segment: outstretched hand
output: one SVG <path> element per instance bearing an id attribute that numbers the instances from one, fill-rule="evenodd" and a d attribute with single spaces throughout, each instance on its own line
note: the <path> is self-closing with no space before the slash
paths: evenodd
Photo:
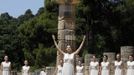
<path id="1" fill-rule="evenodd" d="M 55 41 L 55 36 L 53 35 L 52 36 L 52 37 Z"/>
<path id="2" fill-rule="evenodd" d="M 84 34 L 83 40 L 87 39 L 86 38 L 86 36 Z"/>

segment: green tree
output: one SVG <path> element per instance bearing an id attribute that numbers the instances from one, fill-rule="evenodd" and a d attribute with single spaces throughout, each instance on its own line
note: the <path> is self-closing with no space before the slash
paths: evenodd
<path id="1" fill-rule="evenodd" d="M 20 43 L 20 41 L 18 37 L 17 28 L 17 21 L 18 23 L 17 19 L 14 18 L 7 13 L 3 13 L 2 15 L 1 13 L 0 20 L 0 31 L 1 29 L 0 36 L 0 46 L 1 44 L 0 48 L 2 52 L 3 51 L 5 52 L 1 55 L 6 55 L 4 54 L 8 55 L 13 65 L 13 69 L 17 67 L 18 65 L 18 67 L 22 65 L 20 64 L 15 64 L 18 62 L 23 61 L 20 59 L 23 59 L 23 52 L 20 50 L 21 46 L 19 43 Z M 3 58 L 3 57 L 4 56 L 0 57 Z"/>

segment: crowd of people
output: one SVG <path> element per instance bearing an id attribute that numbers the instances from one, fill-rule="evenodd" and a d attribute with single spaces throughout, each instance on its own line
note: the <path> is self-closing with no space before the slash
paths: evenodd
<path id="1" fill-rule="evenodd" d="M 84 75 L 84 64 L 83 66 L 82 61 L 78 61 L 78 63 L 75 67 L 75 62 L 74 58 L 75 60 L 75 55 L 77 55 L 80 51 L 84 43 L 86 37 L 84 36 L 83 40 L 78 49 L 73 52 L 72 51 L 74 50 L 72 50 L 70 45 L 67 46 L 66 50 L 62 50 L 59 48 L 57 43 L 55 39 L 55 37 L 53 34 L 52 38 L 53 36 L 54 43 L 58 51 L 62 53 L 64 57 L 60 60 L 60 64 L 58 65 L 57 66 L 57 67 L 53 75 Z M 111 62 L 108 61 L 108 56 L 106 55 L 103 56 L 103 60 L 100 62 L 98 62 L 95 55 L 94 54 L 90 60 L 92 60 L 89 63 L 89 74 L 87 75 L 112 75 L 110 74 L 111 66 Z M 121 59 L 120 53 L 116 55 L 116 60 L 112 63 L 114 63 L 114 75 L 134 75 L 134 62 L 133 58 L 134 59 L 133 55 L 129 55 L 128 60 L 126 64 L 125 66 L 125 64 Z M 8 56 L 6 56 L 5 55 L 4 60 L 1 64 L 2 75 L 11 75 L 11 63 L 12 62 L 8 61 Z M 22 75 L 30 75 L 29 71 L 30 67 L 29 65 L 28 67 L 28 62 L 26 59 L 24 62 L 24 66 L 22 66 Z M 40 75 L 47 75 L 47 72 L 44 71 L 44 68 L 40 73 Z M 67 52 L 64 52 L 65 51 Z"/>
<path id="2" fill-rule="evenodd" d="M 64 53 L 65 50 L 61 50 L 58 46 L 58 45 L 55 39 L 55 37 L 53 34 L 53 39 L 55 44 L 58 51 L 62 53 L 64 57 L 63 58 L 63 64 L 59 65 L 57 68 L 57 74 L 54 75 L 84 75 L 84 68 L 82 64 L 81 65 L 81 61 L 79 61 L 79 66 L 78 64 L 74 70 L 74 57 L 77 53 L 78 54 L 82 47 L 84 43 L 86 37 L 85 35 L 81 44 L 77 50 L 74 51 L 76 52 L 72 52 L 72 50 L 70 46 L 68 45 L 66 49 L 66 53 L 65 51 Z M 92 59 L 90 63 L 89 64 L 89 75 L 110 75 L 110 71 L 111 67 L 110 69 L 111 65 L 110 67 L 111 62 L 108 62 L 108 56 L 106 55 L 103 56 L 103 61 L 101 63 L 96 60 L 96 56 L 94 56 L 96 55 L 92 56 Z M 120 54 L 117 54 L 116 57 L 116 59 L 114 63 L 114 75 L 134 75 L 134 66 L 133 55 L 130 55 L 128 59 L 130 60 L 127 63 L 126 68 L 122 60 L 121 61 L 121 57 Z M 125 73 L 125 69 L 127 69 L 127 70 Z"/>
<path id="3" fill-rule="evenodd" d="M 87 75 L 134 75 L 134 60 L 133 55 L 130 55 L 128 58 L 128 59 L 127 63 L 124 63 L 121 59 L 121 58 L 120 54 L 117 54 L 116 56 L 116 60 L 114 62 L 110 62 L 108 61 L 108 57 L 107 55 L 103 55 L 103 58 L 101 62 L 97 61 L 96 57 L 97 56 L 93 55 L 89 64 L 89 69 L 88 67 L 89 74 Z M 78 63 L 76 67 L 76 71 L 74 70 L 73 69 L 74 73 L 73 71 L 74 74 L 71 73 L 72 71 L 71 67 L 68 68 L 68 71 L 67 70 L 64 72 L 63 68 L 64 70 L 64 68 L 63 64 L 67 66 L 67 64 L 64 64 L 62 60 L 60 60 L 60 65 L 58 65 L 57 70 L 57 74 L 54 75 L 70 75 L 67 73 L 69 72 L 71 75 L 84 75 L 84 66 L 81 61 L 78 61 Z M 114 71 L 113 73 L 115 74 L 110 74 L 111 67 L 114 67 Z M 111 66 L 112 63 L 113 63 L 115 64 Z M 63 72 L 65 73 L 63 74 L 62 72 Z"/>
<path id="4" fill-rule="evenodd" d="M 103 55 L 103 60 L 100 62 L 98 62 L 95 55 L 93 55 L 89 64 L 89 74 L 87 75 L 111 75 L 110 73 L 111 67 L 110 69 L 111 65 L 110 66 L 111 62 L 108 62 L 108 57 L 107 55 Z M 84 66 L 81 60 L 79 60 L 77 65 L 76 66 L 74 70 L 74 65 L 70 62 L 64 62 L 61 58 L 60 63 L 61 64 L 57 65 L 57 67 L 53 75 L 84 75 Z M 117 54 L 116 56 L 116 60 L 112 63 L 114 63 L 114 75 L 134 75 L 134 58 L 131 54 L 128 58 L 128 60 L 126 64 L 122 62 L 124 61 L 121 60 L 121 58 L 120 54 Z M 11 63 L 12 62 L 8 61 L 8 56 L 6 56 L 8 55 L 4 56 L 4 60 L 5 61 L 1 62 L 1 68 L 2 74 L 0 74 L 1 75 L 11 75 Z M 28 66 L 28 60 L 25 60 L 24 62 L 24 66 L 22 66 L 22 72 L 21 70 L 22 75 L 30 75 L 29 69 L 30 71 L 30 66 Z M 47 75 L 47 71 L 46 73 L 45 69 L 46 71 L 45 66 L 40 73 L 40 75 Z M 71 64 L 71 68 L 70 66 Z M 67 66 L 69 67 L 66 67 Z"/>
<path id="5" fill-rule="evenodd" d="M 128 58 L 127 64 L 123 63 L 123 60 L 122 62 L 120 54 L 117 54 L 116 56 L 116 60 L 112 63 L 114 63 L 113 67 L 114 65 L 114 74 L 112 75 L 134 75 L 134 64 L 133 57 L 131 54 Z M 90 75 L 110 75 L 110 71 L 112 66 L 111 65 L 110 66 L 111 62 L 108 62 L 108 56 L 106 55 L 103 56 L 103 61 L 101 62 L 100 63 L 96 61 L 96 57 L 94 55 L 92 59 L 93 59 L 90 63 L 89 69 L 90 73 Z"/>

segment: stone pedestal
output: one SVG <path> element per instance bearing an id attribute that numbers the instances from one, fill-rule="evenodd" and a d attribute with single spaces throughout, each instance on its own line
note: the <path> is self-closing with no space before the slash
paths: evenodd
<path id="1" fill-rule="evenodd" d="M 121 49 L 121 57 L 124 62 L 128 61 L 128 59 L 129 55 L 133 55 L 134 53 L 134 47 L 132 46 L 122 46 Z"/>
<path id="2" fill-rule="evenodd" d="M 111 62 L 115 61 L 115 53 L 113 52 L 104 52 L 103 55 L 107 55 L 108 57 L 108 61 Z"/>
<path id="3" fill-rule="evenodd" d="M 124 63 L 123 66 L 124 64 L 124 69 L 123 73 L 126 73 L 127 65 L 126 63 L 128 60 L 129 55 L 133 55 L 134 53 L 134 46 L 122 46 L 120 50 L 122 51 L 120 51 L 121 53 L 121 59 Z"/>

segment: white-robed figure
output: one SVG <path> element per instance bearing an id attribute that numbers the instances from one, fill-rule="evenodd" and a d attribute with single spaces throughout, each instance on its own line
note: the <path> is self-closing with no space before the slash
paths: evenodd
<path id="1" fill-rule="evenodd" d="M 57 68 L 57 75 L 62 75 L 62 68 L 64 68 L 60 65 L 58 65 Z"/>
<path id="2" fill-rule="evenodd" d="M 94 55 L 93 54 L 92 59 L 89 65 L 89 72 L 90 74 L 88 75 L 98 75 L 99 73 L 99 64 L 96 60 L 96 56 Z"/>
<path id="3" fill-rule="evenodd" d="M 12 75 L 10 74 L 11 72 L 11 62 L 8 61 L 8 56 L 6 56 L 8 55 L 4 56 L 4 60 L 1 64 L 2 75 Z"/>
<path id="4" fill-rule="evenodd" d="M 54 74 L 55 75 L 56 72 L 56 75 L 62 75 L 63 64 L 63 60 L 61 58 L 60 60 L 60 64 L 58 65 L 57 66 L 56 70 Z"/>
<path id="5" fill-rule="evenodd" d="M 108 61 L 106 60 L 108 60 L 108 56 L 106 55 L 103 56 L 103 61 L 101 63 L 101 68 L 100 66 L 101 71 L 101 75 L 110 75 L 110 72 L 109 74 L 110 70 L 110 65 Z"/>
<path id="6" fill-rule="evenodd" d="M 117 54 L 116 57 L 116 61 L 114 63 L 115 68 L 115 72 L 114 75 L 123 75 L 122 69 L 123 69 L 122 65 L 123 67 L 123 61 L 122 63 L 120 54 Z"/>
<path id="7" fill-rule="evenodd" d="M 79 59 L 78 64 L 76 67 L 76 75 L 85 75 L 83 73 L 84 67 Z"/>
<path id="8" fill-rule="evenodd" d="M 46 75 L 48 74 L 44 71 L 42 71 L 41 70 L 40 75 Z"/>
<path id="9" fill-rule="evenodd" d="M 61 52 L 62 53 L 64 57 L 63 58 L 63 63 L 64 61 L 62 71 L 62 75 L 74 75 L 74 56 L 79 53 L 79 52 L 81 49 L 83 45 L 85 40 L 85 35 L 82 42 L 79 48 L 74 52 L 72 52 L 72 50 L 69 44 L 66 49 L 67 53 L 66 53 L 58 47 L 58 45 L 55 39 L 55 37 L 53 34 L 52 38 L 53 36 L 54 43 L 59 52 Z"/>
<path id="10" fill-rule="evenodd" d="M 46 68 L 45 67 L 41 69 L 43 70 L 40 71 L 40 75 L 47 75 L 46 70 L 45 72 Z"/>
<path id="11" fill-rule="evenodd" d="M 134 65 L 133 56 L 131 54 L 129 57 L 129 61 L 127 63 L 127 74 L 125 75 L 134 75 Z"/>
<path id="12" fill-rule="evenodd" d="M 57 66 L 57 75 L 62 75 L 63 64 L 63 60 L 61 58 L 60 63 L 61 64 Z"/>
<path id="13" fill-rule="evenodd" d="M 30 66 L 28 66 L 28 61 L 26 59 L 24 62 L 24 66 L 22 66 L 22 75 L 31 75 L 29 74 Z"/>

